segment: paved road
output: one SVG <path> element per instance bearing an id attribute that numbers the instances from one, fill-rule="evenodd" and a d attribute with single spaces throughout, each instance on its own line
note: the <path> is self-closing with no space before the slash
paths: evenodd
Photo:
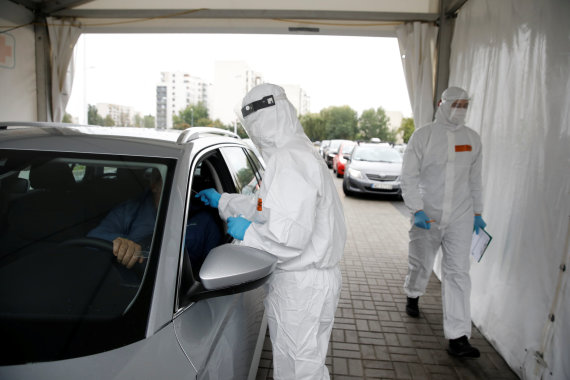
<path id="1" fill-rule="evenodd" d="M 389 197 L 345 197 L 341 189 L 342 180 L 333 177 L 344 206 L 348 236 L 341 267 L 343 276 L 343 285 L 327 358 L 327 365 L 333 379 L 514 379 L 518 378 L 494 349 L 474 327 L 472 343 L 482 351 L 482 357 L 475 360 L 461 360 L 450 357 L 445 350 L 447 342 L 443 337 L 440 281 L 432 274 L 427 292 L 420 301 L 421 319 L 409 318 L 405 312 L 405 294 L 402 287 L 407 268 L 407 251 L 409 218 L 402 201 Z M 272 379 L 272 361 L 270 340 L 267 335 L 256 380 Z"/>

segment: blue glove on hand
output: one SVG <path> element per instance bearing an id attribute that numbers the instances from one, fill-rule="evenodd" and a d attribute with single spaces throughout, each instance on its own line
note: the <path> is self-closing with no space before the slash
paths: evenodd
<path id="1" fill-rule="evenodd" d="M 195 198 L 200 198 L 202 202 L 206 205 L 210 205 L 211 207 L 216 208 L 218 207 L 219 200 L 221 196 L 215 189 L 211 188 L 200 191 L 201 192 L 196 193 Z"/>
<path id="2" fill-rule="evenodd" d="M 229 217 L 227 221 L 228 230 L 228 234 L 236 239 L 240 240 L 244 239 L 245 232 L 252 222 L 240 216 L 238 217 Z"/>
<path id="3" fill-rule="evenodd" d="M 479 230 L 480 228 L 482 229 L 486 227 L 486 224 L 483 219 L 481 215 L 475 215 L 474 218 L 474 232 L 475 230 L 476 234 L 479 234 Z"/>
<path id="4" fill-rule="evenodd" d="M 420 228 L 426 229 L 429 230 L 430 228 L 430 223 L 427 222 L 431 222 L 423 210 L 419 210 L 421 211 L 416 212 L 414 216 L 414 225 Z"/>

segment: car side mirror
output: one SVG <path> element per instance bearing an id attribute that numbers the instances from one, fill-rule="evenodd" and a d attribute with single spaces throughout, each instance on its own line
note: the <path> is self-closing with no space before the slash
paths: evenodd
<path id="1" fill-rule="evenodd" d="M 265 283 L 273 272 L 277 263 L 276 257 L 264 251 L 246 246 L 231 244 L 224 244 L 211 250 L 202 265 L 199 273 L 200 281 L 191 286 L 186 296 L 191 301 L 238 293 L 254 289 Z"/>

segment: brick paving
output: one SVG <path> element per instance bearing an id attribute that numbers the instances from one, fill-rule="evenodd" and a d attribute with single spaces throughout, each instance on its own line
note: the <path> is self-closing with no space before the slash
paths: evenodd
<path id="1" fill-rule="evenodd" d="M 404 211 L 403 202 L 387 197 L 345 197 L 341 189 L 342 179 L 333 178 L 344 206 L 348 234 L 344 256 L 341 264 L 343 283 L 339 305 L 337 310 L 326 362 L 332 379 L 438 379 L 519 379 L 502 358 L 473 325 L 471 343 L 481 350 L 481 359 L 457 359 L 449 356 L 446 351 L 447 343 L 443 336 L 441 294 L 440 281 L 432 274 L 426 294 L 420 298 L 420 319 L 409 318 L 405 312 L 405 296 L 403 284 L 407 269 L 407 252 L 409 220 Z M 261 380 L 273 379 L 271 343 L 267 334 L 256 379 Z"/>

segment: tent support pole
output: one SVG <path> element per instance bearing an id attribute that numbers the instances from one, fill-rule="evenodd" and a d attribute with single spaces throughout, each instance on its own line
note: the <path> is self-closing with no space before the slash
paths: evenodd
<path id="1" fill-rule="evenodd" d="M 35 42 L 36 75 L 37 117 L 37 121 L 51 121 L 51 81 L 50 58 L 50 50 L 49 37 L 46 18 L 42 16 L 37 16 L 34 24 Z"/>

